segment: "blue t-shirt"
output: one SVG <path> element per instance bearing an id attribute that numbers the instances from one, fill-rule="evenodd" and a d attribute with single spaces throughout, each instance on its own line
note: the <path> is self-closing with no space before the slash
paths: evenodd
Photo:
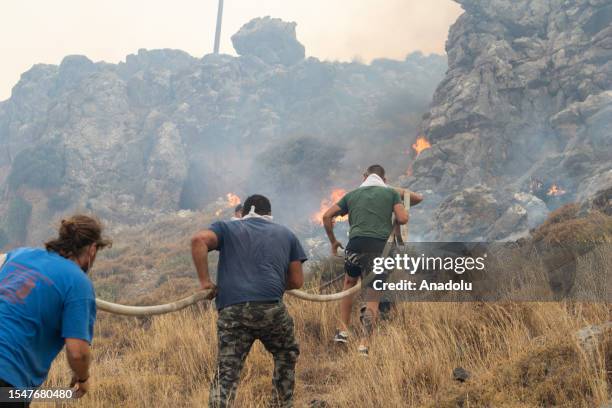
<path id="1" fill-rule="evenodd" d="M 251 301 L 273 301 L 281 299 L 286 288 L 288 267 L 290 262 L 299 261 L 303 262 L 307 259 L 303 249 L 297 237 L 286 227 L 261 218 L 251 218 L 226 222 L 216 222 L 209 227 L 217 235 L 220 254 L 217 273 L 217 288 L 216 305 L 219 310 L 233 304 Z"/>
<path id="2" fill-rule="evenodd" d="M 52 362 L 63 347 L 65 338 L 77 338 L 91 343 L 96 315 L 95 296 L 93 285 L 87 276 L 77 264 L 53 252 L 35 248 L 20 248 L 7 254 L 6 261 L 0 270 L 0 379 L 16 387 L 39 387 L 46 378 Z"/>

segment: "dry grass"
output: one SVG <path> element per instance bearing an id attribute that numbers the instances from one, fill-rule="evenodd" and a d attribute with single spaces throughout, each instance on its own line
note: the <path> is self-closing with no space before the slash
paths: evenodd
<path id="1" fill-rule="evenodd" d="M 582 217 L 578 215 L 580 209 L 578 204 L 568 204 L 552 212 L 544 223 L 531 233 L 535 242 L 542 241 L 549 244 L 561 244 L 568 243 L 572 244 L 587 243 L 599 243 L 610 242 L 612 231 L 612 217 L 598 211 L 592 211 L 587 215 Z"/>
<path id="2" fill-rule="evenodd" d="M 297 365 L 296 406 L 344 407 L 596 407 L 608 401 L 612 394 L 612 334 L 608 332 L 592 351 L 584 351 L 575 334 L 578 329 L 611 320 L 610 303 L 400 303 L 390 321 L 381 324 L 373 338 L 370 357 L 365 359 L 356 355 L 356 343 L 343 348 L 333 345 L 331 340 L 338 322 L 338 303 L 316 304 L 288 298 L 287 303 L 296 325 L 296 336 L 301 346 L 301 355 Z M 205 407 L 215 362 L 216 346 L 215 328 L 216 312 L 204 304 L 174 314 L 141 319 L 99 314 L 93 351 L 92 392 L 78 404 L 85 407 Z M 132 289 L 142 279 L 137 272 L 125 279 L 108 272 L 120 267 L 129 275 L 130 268 L 124 262 L 148 251 L 153 255 L 152 267 L 164 271 L 174 268 L 192 270 L 185 259 L 188 250 L 181 243 L 194 227 L 194 220 L 184 220 L 181 235 L 166 237 L 162 227 L 147 236 L 148 243 L 115 248 L 116 253 L 107 254 L 97 286 L 106 283 L 116 291 L 115 285 L 127 285 L 129 295 L 116 296 L 140 303 L 168 300 L 196 288 L 193 276 L 179 274 L 179 278 L 148 285 L 146 293 L 134 298 Z M 264 407 L 271 392 L 272 359 L 257 342 L 246 361 L 236 403 L 237 407 Z M 558 213 L 537 232 L 539 240 L 565 232 L 564 223 L 572 223 L 575 235 L 577 226 L 594 227 L 594 223 Z M 70 376 L 66 362 L 61 358 L 55 362 L 46 386 L 65 386 Z M 472 375 L 464 384 L 453 381 L 452 370 L 460 366 L 468 370 Z M 145 257 L 133 261 L 135 266 L 147 261 Z M 169 222 L 168 228 L 175 230 L 177 224 Z"/>
<path id="3" fill-rule="evenodd" d="M 391 321 L 381 326 L 373 341 L 371 356 L 366 360 L 356 355 L 354 344 L 346 348 L 334 347 L 330 341 L 336 325 L 337 305 L 304 303 L 288 298 L 288 306 L 296 322 L 296 334 L 302 350 L 297 369 L 296 406 L 308 406 L 314 400 L 324 401 L 330 407 L 361 406 L 397 407 L 402 406 L 458 407 L 529 407 L 544 406 L 593 407 L 607 400 L 610 390 L 610 337 L 591 354 L 585 354 L 573 334 L 578 328 L 610 319 L 609 304 L 564 304 L 560 303 L 488 304 L 422 303 L 400 305 Z M 126 318 L 102 315 L 94 348 L 93 392 L 80 403 L 88 407 L 148 407 L 203 406 L 207 400 L 209 382 L 213 372 L 216 351 L 214 310 L 196 307 L 179 313 L 148 319 Z M 237 407 L 257 407 L 265 405 L 271 389 L 272 358 L 257 343 L 247 360 L 237 398 Z M 69 379 L 69 371 L 63 359 L 59 359 L 53 368 L 47 385 L 61 386 Z M 464 384 L 454 382 L 451 373 L 459 365 L 472 372 L 472 377 Z"/>

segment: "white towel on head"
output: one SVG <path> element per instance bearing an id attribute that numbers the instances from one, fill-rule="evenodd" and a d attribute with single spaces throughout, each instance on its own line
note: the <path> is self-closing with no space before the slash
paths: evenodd
<path id="1" fill-rule="evenodd" d="M 255 206 L 251 206 L 249 213 L 243 216 L 241 219 L 242 220 L 250 218 L 259 218 L 264 219 L 268 221 L 273 221 L 273 217 L 270 215 L 261 215 L 256 213 L 255 210 Z"/>
<path id="2" fill-rule="evenodd" d="M 375 174 L 370 174 L 363 182 L 360 186 L 361 187 L 377 186 L 384 187 L 388 187 L 384 181 L 379 175 Z"/>

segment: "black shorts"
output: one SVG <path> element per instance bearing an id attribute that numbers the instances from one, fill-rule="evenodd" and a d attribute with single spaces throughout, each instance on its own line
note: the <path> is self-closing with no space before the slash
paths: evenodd
<path id="1" fill-rule="evenodd" d="M 349 277 L 354 278 L 364 277 L 372 273 L 374 259 L 381 256 L 387 241 L 368 237 L 356 237 L 351 239 L 347 245 L 345 252 L 345 259 L 344 266 L 345 272 Z M 376 279 L 381 279 L 386 280 L 386 274 L 382 274 Z M 371 283 L 366 286 L 371 287 Z"/>

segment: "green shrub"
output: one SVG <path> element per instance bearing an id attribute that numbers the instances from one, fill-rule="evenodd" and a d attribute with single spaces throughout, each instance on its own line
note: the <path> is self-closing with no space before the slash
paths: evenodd
<path id="1" fill-rule="evenodd" d="M 50 210 L 54 212 L 58 212 L 66 209 L 71 203 L 71 197 L 67 194 L 59 194 L 59 193 L 51 196 L 48 201 L 47 206 Z"/>
<path id="2" fill-rule="evenodd" d="M 5 229 L 0 228 L 0 249 L 4 247 L 9 244 L 10 240 L 7 234 L 4 230 Z"/>
<path id="3" fill-rule="evenodd" d="M 110 282 L 96 282 L 96 293 L 97 297 L 99 297 L 108 301 L 116 301 L 119 292 L 118 288 L 114 283 Z"/>
<path id="4" fill-rule="evenodd" d="M 44 145 L 22 150 L 14 159 L 8 179 L 9 188 L 14 191 L 23 185 L 25 185 L 36 188 L 56 188 L 62 185 L 64 177 L 65 167 L 65 160 L 63 152 L 57 147 L 50 145 Z"/>
<path id="5" fill-rule="evenodd" d="M 26 200 L 16 195 L 10 202 L 8 211 L 4 220 L 4 229 L 9 241 L 23 244 L 27 237 L 27 229 L 32 211 L 32 205 Z"/>
<path id="6" fill-rule="evenodd" d="M 330 182 L 330 175 L 338 166 L 339 162 L 343 155 L 340 147 L 327 142 L 310 137 L 304 136 L 296 138 L 289 139 L 268 149 L 256 159 L 256 179 L 266 180 L 277 192 L 285 194 L 299 194 L 305 191 L 317 191 Z M 300 182 L 296 182 L 296 175 L 299 175 Z"/>

